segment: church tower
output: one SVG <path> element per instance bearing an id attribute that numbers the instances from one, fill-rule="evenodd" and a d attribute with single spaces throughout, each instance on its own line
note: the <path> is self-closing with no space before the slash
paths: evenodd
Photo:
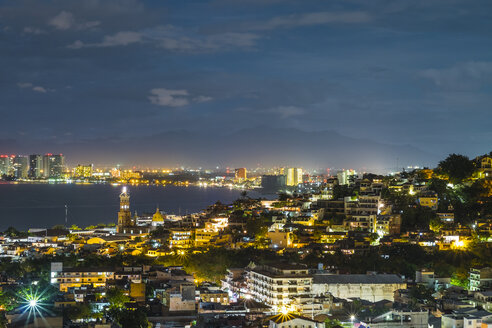
<path id="1" fill-rule="evenodd" d="M 126 229 L 135 225 L 131 215 L 130 208 L 130 197 L 127 191 L 126 187 L 123 187 L 122 193 L 120 195 L 120 210 L 118 213 L 118 218 L 117 233 L 127 233 Z"/>

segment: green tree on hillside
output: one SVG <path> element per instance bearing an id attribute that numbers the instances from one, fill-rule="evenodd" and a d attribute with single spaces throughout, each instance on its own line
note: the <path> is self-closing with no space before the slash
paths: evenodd
<path id="1" fill-rule="evenodd" d="M 440 162 L 437 168 L 438 172 L 442 173 L 449 177 L 449 181 L 454 184 L 458 184 L 472 175 L 475 169 L 475 163 L 466 156 L 457 154 L 450 154 L 446 159 Z"/>

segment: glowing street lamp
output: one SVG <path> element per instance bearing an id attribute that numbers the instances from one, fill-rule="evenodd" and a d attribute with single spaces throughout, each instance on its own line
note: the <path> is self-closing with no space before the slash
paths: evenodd
<path id="1" fill-rule="evenodd" d="M 30 320 L 31 316 L 35 317 L 40 316 L 38 317 L 43 317 L 42 311 L 47 311 L 47 309 L 43 306 L 47 304 L 42 302 L 47 298 L 44 296 L 45 290 L 40 293 L 39 294 L 37 289 L 35 290 L 31 287 L 32 288 L 22 290 L 19 295 L 22 304 L 20 309 L 23 313 L 27 315 L 27 319 L 25 320 Z"/>

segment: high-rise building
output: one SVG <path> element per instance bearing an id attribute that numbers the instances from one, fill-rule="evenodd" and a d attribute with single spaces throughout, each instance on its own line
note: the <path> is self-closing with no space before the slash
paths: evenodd
<path id="1" fill-rule="evenodd" d="M 284 309 L 289 307 L 292 303 L 292 298 L 301 295 L 312 296 L 312 287 L 313 277 L 309 272 L 308 268 L 300 265 L 292 264 L 279 264 L 269 266 L 258 266 L 249 271 L 247 277 L 247 287 L 248 293 L 253 299 L 271 306 L 275 312 L 280 312 Z"/>
<path id="2" fill-rule="evenodd" d="M 247 179 L 247 169 L 245 168 L 239 168 L 235 169 L 235 179 L 238 181 L 243 181 Z"/>
<path id="3" fill-rule="evenodd" d="M 87 165 L 81 165 L 79 164 L 74 170 L 74 177 L 81 178 L 81 177 L 86 178 L 88 178 L 92 176 L 93 172 L 93 164 Z"/>
<path id="4" fill-rule="evenodd" d="M 337 172 L 338 185 L 352 185 L 357 177 L 357 172 L 353 170 L 345 170 Z"/>
<path id="5" fill-rule="evenodd" d="M 303 181 L 303 172 L 302 168 L 288 168 L 284 170 L 286 177 L 286 185 L 289 186 L 296 186 L 302 183 Z"/>
<path id="6" fill-rule="evenodd" d="M 13 158 L 13 168 L 14 176 L 18 179 L 26 179 L 28 176 L 29 164 L 28 157 L 26 156 L 18 155 Z"/>
<path id="7" fill-rule="evenodd" d="M 14 170 L 13 165 L 13 160 L 15 156 L 13 155 L 0 155 L 0 176 L 3 175 L 12 176 L 14 172 L 12 171 Z"/>
<path id="8" fill-rule="evenodd" d="M 37 178 L 41 178 L 43 175 L 43 157 L 40 155 L 34 154 L 29 156 L 29 177 L 32 178 L 36 179 Z"/>
<path id="9" fill-rule="evenodd" d="M 64 169 L 65 161 L 64 155 L 60 154 L 56 155 L 52 154 L 45 154 L 43 157 L 43 176 L 47 178 L 58 178 L 62 177 Z"/>
<path id="10" fill-rule="evenodd" d="M 122 192 L 120 195 L 120 210 L 118 213 L 118 218 L 117 233 L 133 233 L 131 229 L 135 227 L 135 220 L 132 218 L 130 210 L 130 196 L 127 190 L 124 186 Z"/>

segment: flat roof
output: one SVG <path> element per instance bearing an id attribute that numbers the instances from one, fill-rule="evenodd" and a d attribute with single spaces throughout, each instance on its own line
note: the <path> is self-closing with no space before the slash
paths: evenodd
<path id="1" fill-rule="evenodd" d="M 395 274 L 315 274 L 313 277 L 313 284 L 399 284 L 404 283 L 402 278 Z"/>
<path id="2" fill-rule="evenodd" d="M 115 268 L 107 267 L 66 267 L 68 268 L 63 268 L 63 271 L 61 272 L 114 272 L 116 271 Z"/>
<path id="3" fill-rule="evenodd" d="M 269 271 L 257 268 L 250 270 L 253 272 L 272 278 L 310 278 L 313 276 L 309 274 L 305 274 L 297 273 L 292 274 L 288 272 L 286 273 Z M 303 269 L 306 270 L 308 269 Z"/>

